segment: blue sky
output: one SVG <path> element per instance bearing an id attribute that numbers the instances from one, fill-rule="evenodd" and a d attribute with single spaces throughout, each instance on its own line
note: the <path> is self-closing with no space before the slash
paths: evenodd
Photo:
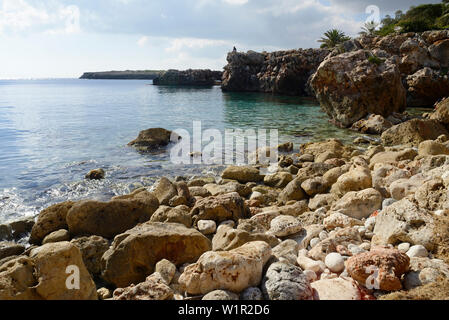
<path id="1" fill-rule="evenodd" d="M 129 69 L 208 68 L 220 70 L 226 63 L 226 54 L 235 45 L 240 51 L 255 50 L 272 51 L 282 49 L 318 47 L 317 40 L 326 29 L 337 27 L 353 37 L 359 32 L 361 26 L 370 15 L 365 9 L 372 4 L 379 7 L 381 16 L 421 3 L 436 3 L 440 0 L 232 0 L 0 0 L 0 79 L 19 78 L 78 77 L 85 71 L 125 70 Z"/>

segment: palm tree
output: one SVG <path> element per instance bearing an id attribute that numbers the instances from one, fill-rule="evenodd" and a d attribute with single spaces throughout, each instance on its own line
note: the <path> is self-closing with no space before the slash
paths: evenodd
<path id="1" fill-rule="evenodd" d="M 336 29 L 332 29 L 325 32 L 324 37 L 323 36 L 318 42 L 322 43 L 321 48 L 330 48 L 328 49 L 334 48 L 338 45 L 346 41 L 351 39 L 351 38 L 345 35 L 345 33 L 340 30 Z"/>
<path id="2" fill-rule="evenodd" d="M 378 26 L 380 24 L 374 21 L 370 21 L 372 22 L 366 22 L 362 28 L 362 32 L 359 33 L 362 35 L 374 35 Z"/>

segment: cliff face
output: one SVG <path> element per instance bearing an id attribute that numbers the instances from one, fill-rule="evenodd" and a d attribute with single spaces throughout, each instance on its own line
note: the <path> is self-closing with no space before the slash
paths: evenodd
<path id="1" fill-rule="evenodd" d="M 222 87 L 223 91 L 245 91 L 260 92 L 293 95 L 310 95 L 310 91 L 307 84 L 310 77 L 329 53 L 329 51 L 324 49 L 300 49 L 298 50 L 281 51 L 270 53 L 259 53 L 252 51 L 244 53 L 234 51 L 229 53 L 227 58 L 228 64 L 224 69 Z"/>
<path id="2" fill-rule="evenodd" d="M 221 79 L 222 75 L 222 71 L 200 70 L 194 70 L 190 69 L 185 71 L 169 70 L 163 73 L 158 77 L 153 80 L 153 85 L 177 85 L 200 86 L 211 86 Z"/>

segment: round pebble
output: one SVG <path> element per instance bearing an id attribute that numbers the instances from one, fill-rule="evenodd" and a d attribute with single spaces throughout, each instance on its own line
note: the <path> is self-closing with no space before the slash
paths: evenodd
<path id="1" fill-rule="evenodd" d="M 335 273 L 339 273 L 343 271 L 345 269 L 345 265 L 343 257 L 338 253 L 331 253 L 327 255 L 325 259 L 325 263 L 327 267 L 331 271 Z"/>
<path id="2" fill-rule="evenodd" d="M 398 246 L 398 250 L 403 253 L 407 253 L 409 250 L 411 246 L 410 243 L 402 243 Z"/>
<path id="3" fill-rule="evenodd" d="M 328 238 L 328 233 L 326 231 L 322 231 L 319 235 L 319 238 L 322 240 L 324 240 Z"/>
<path id="4" fill-rule="evenodd" d="M 429 254 L 427 250 L 424 246 L 420 245 L 416 245 L 412 247 L 407 251 L 407 254 L 410 258 L 415 257 L 428 257 Z"/>
<path id="5" fill-rule="evenodd" d="M 369 251 L 371 248 L 371 244 L 367 242 L 365 242 L 361 244 L 360 243 L 359 247 L 364 250 Z"/>
<path id="6" fill-rule="evenodd" d="M 205 235 L 209 235 L 215 233 L 217 229 L 216 222 L 212 220 L 202 220 L 198 221 L 198 229 L 201 233 Z"/>
<path id="7" fill-rule="evenodd" d="M 310 245 L 312 248 L 313 248 L 321 242 L 321 239 L 319 238 L 313 238 L 312 240 L 311 238 Z"/>

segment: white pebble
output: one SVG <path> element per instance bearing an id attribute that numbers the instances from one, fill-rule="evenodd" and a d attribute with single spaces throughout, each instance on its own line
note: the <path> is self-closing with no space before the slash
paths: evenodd
<path id="1" fill-rule="evenodd" d="M 312 240 L 311 238 L 310 245 L 312 248 L 313 248 L 321 242 L 321 239 L 319 238 L 313 238 Z"/>
<path id="2" fill-rule="evenodd" d="M 409 250 L 411 246 L 410 243 L 402 243 L 398 246 L 398 250 L 403 253 L 407 253 Z"/>
<path id="3" fill-rule="evenodd" d="M 198 221 L 198 229 L 201 233 L 205 235 L 209 235 L 215 233 L 217 229 L 216 222 L 212 220 L 202 220 Z"/>
<path id="4" fill-rule="evenodd" d="M 326 256 L 325 260 L 325 264 L 329 269 L 331 271 L 335 273 L 339 273 L 343 271 L 345 268 L 345 263 L 343 257 L 338 253 L 331 253 Z"/>
<path id="5" fill-rule="evenodd" d="M 367 219 L 364 226 L 365 226 L 365 228 L 369 231 L 373 231 L 376 223 L 376 217 L 371 217 Z"/>
<path id="6" fill-rule="evenodd" d="M 429 254 L 427 250 L 424 246 L 420 245 L 415 245 L 408 250 L 407 254 L 410 258 L 415 257 L 428 257 Z"/>
<path id="7" fill-rule="evenodd" d="M 322 231 L 319 235 L 319 238 L 322 240 L 324 240 L 328 238 L 328 233 L 326 231 Z"/>

